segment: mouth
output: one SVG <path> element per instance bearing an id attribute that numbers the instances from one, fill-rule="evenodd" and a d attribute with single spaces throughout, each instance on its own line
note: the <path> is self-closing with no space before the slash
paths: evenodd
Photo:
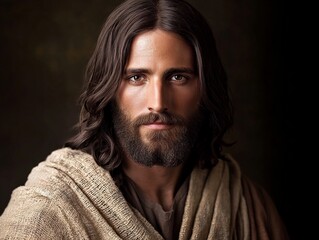
<path id="1" fill-rule="evenodd" d="M 168 129 L 174 126 L 173 125 L 173 124 L 163 122 L 159 121 L 155 121 L 155 122 L 144 124 L 142 125 L 145 126 L 147 128 L 155 130 L 163 130 Z"/>

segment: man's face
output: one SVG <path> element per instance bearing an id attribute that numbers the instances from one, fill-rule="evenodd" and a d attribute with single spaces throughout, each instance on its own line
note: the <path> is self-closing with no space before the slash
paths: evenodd
<path id="1" fill-rule="evenodd" d="M 185 161 L 196 139 L 200 123 L 199 103 L 201 97 L 198 77 L 194 68 L 194 58 L 192 48 L 177 34 L 156 29 L 140 34 L 134 39 L 124 75 L 116 97 L 116 104 L 113 117 L 116 134 L 127 156 L 140 163 L 149 166 L 155 165 L 170 166 L 176 166 Z"/>

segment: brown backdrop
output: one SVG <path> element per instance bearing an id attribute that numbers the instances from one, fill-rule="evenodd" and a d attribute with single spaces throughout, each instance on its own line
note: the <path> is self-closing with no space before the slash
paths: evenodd
<path id="1" fill-rule="evenodd" d="M 0 99 L 1 113 L 0 136 L 1 150 L 0 191 L 0 213 L 5 208 L 13 189 L 24 183 L 30 170 L 47 156 L 53 150 L 62 146 L 64 142 L 71 134 L 72 125 L 77 121 L 79 109 L 76 102 L 81 91 L 84 69 L 93 50 L 100 29 L 107 15 L 120 1 L 116 0 L 96 0 L 92 1 L 78 0 L 63 1 L 23 0 L 0 0 Z M 284 12 L 280 2 L 264 0 L 216 0 L 212 1 L 192 0 L 191 3 L 205 15 L 213 29 L 220 54 L 228 75 L 235 108 L 235 125 L 230 137 L 238 142 L 229 150 L 240 163 L 245 173 L 265 187 L 272 196 L 292 235 L 297 236 L 297 231 L 293 228 L 297 223 L 291 219 L 293 206 L 291 180 L 293 174 L 289 171 L 288 164 L 294 156 L 290 150 L 295 141 L 291 132 L 293 124 L 288 116 L 290 112 L 289 99 L 292 89 L 287 89 L 284 46 Z"/>

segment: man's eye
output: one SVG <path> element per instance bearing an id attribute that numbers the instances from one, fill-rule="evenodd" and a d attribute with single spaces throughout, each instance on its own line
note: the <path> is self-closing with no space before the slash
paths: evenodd
<path id="1" fill-rule="evenodd" d="M 176 74 L 177 75 L 173 75 L 171 78 L 171 82 L 172 81 L 180 83 L 185 83 L 187 81 L 187 77 L 186 77 L 182 75 Z"/>
<path id="2" fill-rule="evenodd" d="M 140 78 L 140 76 L 136 75 L 132 76 L 130 76 L 129 79 L 131 81 L 138 81 Z"/>
<path id="3" fill-rule="evenodd" d="M 130 83 L 136 85 L 140 84 L 144 81 L 144 77 L 140 75 L 133 75 L 131 76 L 130 76 L 127 78 Z"/>

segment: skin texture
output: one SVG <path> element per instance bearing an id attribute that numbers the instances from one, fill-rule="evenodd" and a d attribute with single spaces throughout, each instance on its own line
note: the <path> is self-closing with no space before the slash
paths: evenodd
<path id="1" fill-rule="evenodd" d="M 169 112 L 180 116 L 187 120 L 191 119 L 198 110 L 201 96 L 200 92 L 199 81 L 194 66 L 194 55 L 191 47 L 177 34 L 157 29 L 145 32 L 137 36 L 132 43 L 130 55 L 126 66 L 126 70 L 116 98 L 117 104 L 120 110 L 132 121 L 139 116 L 151 113 L 158 113 Z M 138 163 L 126 155 L 123 164 L 123 169 L 126 175 L 132 179 L 146 196 L 152 201 L 160 203 L 164 209 L 170 209 L 172 205 L 178 182 L 183 168 L 182 164 L 175 167 L 168 167 L 156 166 L 148 167 Z M 154 131 L 168 131 L 176 126 L 169 124 L 165 124 L 158 120 L 152 123 L 140 126 L 139 131 L 140 137 L 143 143 L 147 145 L 152 145 L 157 144 L 149 136 Z"/>

